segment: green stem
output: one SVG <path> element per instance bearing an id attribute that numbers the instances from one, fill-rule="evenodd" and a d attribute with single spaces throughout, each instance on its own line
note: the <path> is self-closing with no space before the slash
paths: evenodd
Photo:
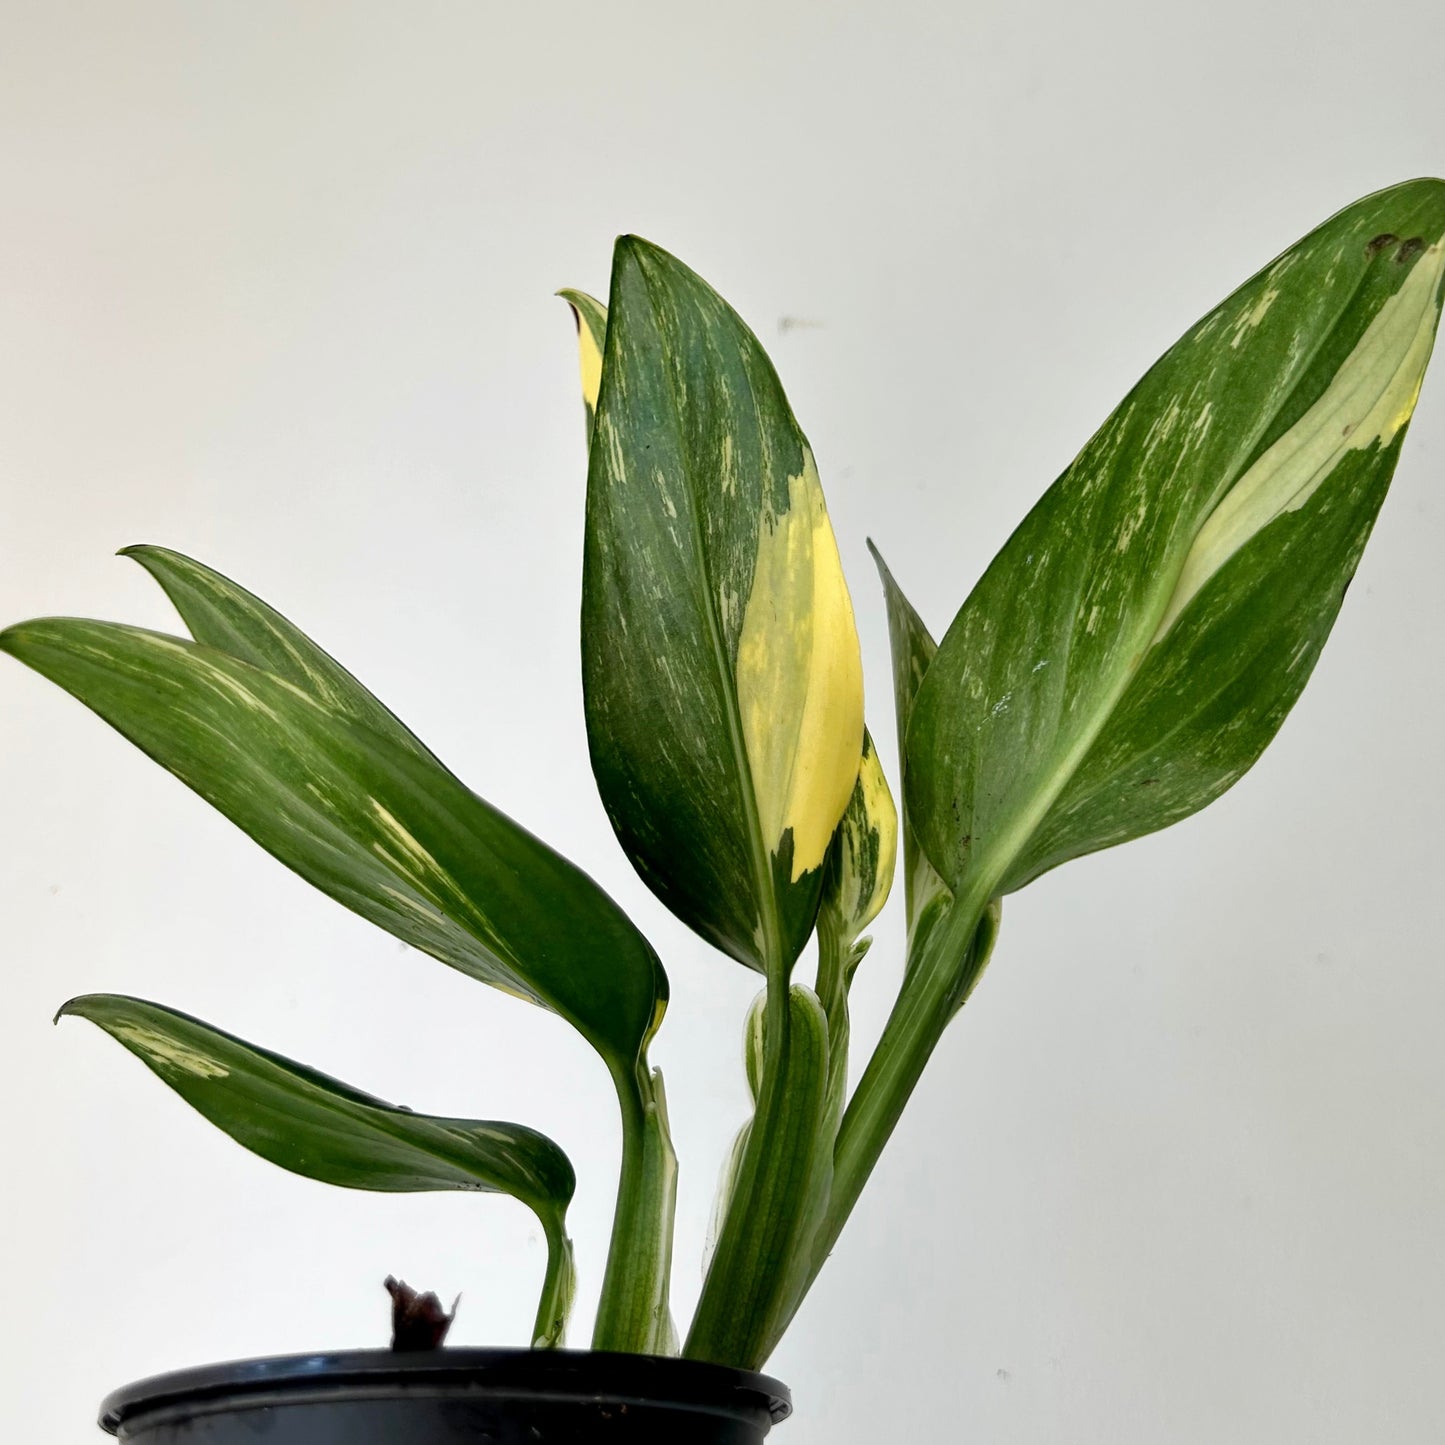
<path id="1" fill-rule="evenodd" d="M 565 1230 L 565 1224 L 561 1214 L 540 1215 L 546 1236 L 548 1253 L 546 1272 L 533 1330 L 533 1348 L 558 1348 L 564 1344 L 566 1327 L 575 1292 L 575 1263 L 572 1243 Z"/>
<path id="2" fill-rule="evenodd" d="M 622 1116 L 623 1151 L 612 1235 L 592 1343 L 592 1349 L 650 1354 L 676 1353 L 676 1339 L 668 1299 L 676 1196 L 676 1159 L 671 1142 L 661 1073 L 648 1070 L 645 1057 L 632 1069 L 614 1074 Z"/>
<path id="3" fill-rule="evenodd" d="M 778 1315 L 788 1304 L 799 1248 L 806 1248 L 806 1213 L 822 1093 L 822 1057 L 805 1042 L 799 1059 L 793 1059 L 792 1000 L 786 975 L 781 970 L 769 978 L 763 1023 L 763 1076 L 737 1172 L 683 1354 L 690 1359 L 754 1370 L 761 1365 Z"/>
<path id="4" fill-rule="evenodd" d="M 815 1235 L 811 1267 L 798 1304 L 829 1256 L 942 1034 L 970 992 L 987 957 L 993 938 L 982 939 L 979 926 L 989 902 L 984 889 L 979 898 L 961 897 L 928 941 L 927 954 L 907 979 L 842 1120 L 835 1149 L 833 1179 L 827 1210 Z"/>

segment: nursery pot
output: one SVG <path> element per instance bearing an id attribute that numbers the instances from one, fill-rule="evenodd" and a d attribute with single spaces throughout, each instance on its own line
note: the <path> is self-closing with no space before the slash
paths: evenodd
<path id="1" fill-rule="evenodd" d="M 755 1445 L 792 1410 L 787 1387 L 765 1375 L 681 1359 L 595 1352 L 456 1348 L 412 1353 L 373 1351 L 260 1359 L 185 1370 L 147 1379 L 116 1391 L 102 1403 L 101 1428 L 134 1445 L 455 1445 Z"/>

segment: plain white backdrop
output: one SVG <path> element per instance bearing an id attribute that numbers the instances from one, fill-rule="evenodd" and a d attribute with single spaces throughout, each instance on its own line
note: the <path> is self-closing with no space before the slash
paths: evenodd
<path id="1" fill-rule="evenodd" d="M 1225 292 L 1330 212 L 1378 186 L 1445 168 L 1437 0 L 1402 0 L 1373 17 L 1346 3 L 860 4 L 106 3 L 0 0 L 0 621 L 61 612 L 175 627 L 160 591 L 116 547 L 156 541 L 196 555 L 270 599 L 361 677 L 477 789 L 581 863 L 637 917 L 667 960 L 675 1000 L 659 1044 L 682 1166 L 675 1300 L 690 1308 L 719 1159 L 745 1111 L 738 1038 L 755 978 L 688 935 L 636 881 L 606 825 L 587 767 L 576 647 L 584 462 L 572 332 L 557 286 L 605 290 L 612 236 L 633 229 L 679 253 L 731 298 L 769 347 L 817 454 L 861 623 L 873 727 L 893 764 L 886 636 L 867 535 L 939 633 L 1010 529 L 1147 365 Z M 1429 378 L 1389 502 L 1318 674 L 1263 762 L 1222 802 L 1171 832 L 1066 867 L 1009 901 L 992 970 L 944 1043 L 826 1272 L 772 1364 L 798 1400 L 782 1443 L 1433 1442 L 1445 1437 L 1445 984 L 1440 847 L 1445 636 L 1445 383 Z M 522 1120 L 552 1133 L 575 1159 L 583 1344 L 600 1278 L 619 1139 L 604 1070 L 564 1025 L 403 948 L 303 885 L 57 689 L 0 657 L 4 1411 L 14 1439 L 86 1442 L 99 1395 L 138 1375 L 222 1358 L 383 1343 L 388 1272 L 463 1298 L 458 1343 L 521 1342 L 532 1316 L 543 1248 L 526 1211 L 504 1199 L 346 1194 L 280 1173 L 241 1152 L 87 1024 L 48 1022 L 65 997 L 101 988 L 161 999 L 413 1107 Z M 889 906 L 855 990 L 859 1044 L 875 1037 L 900 975 L 901 907 Z"/>

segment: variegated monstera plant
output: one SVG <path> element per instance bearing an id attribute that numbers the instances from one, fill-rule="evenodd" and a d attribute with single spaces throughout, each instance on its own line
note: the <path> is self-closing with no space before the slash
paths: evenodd
<path id="1" fill-rule="evenodd" d="M 688 926 L 766 981 L 744 1031 L 754 1108 L 726 1171 L 707 1280 L 682 1353 L 748 1368 L 767 1359 L 830 1251 L 929 1057 L 993 952 L 1001 898 L 1059 863 L 1154 831 L 1199 810 L 1242 777 L 1279 727 L 1317 661 L 1392 475 L 1435 335 L 1445 275 L 1445 181 L 1419 180 L 1376 194 L 1343 211 L 1275 260 L 1196 325 L 1146 374 L 1019 526 L 936 643 L 880 561 L 893 642 L 907 928 L 906 968 L 889 1023 L 848 1096 L 848 990 L 892 878 L 898 827 L 890 790 L 866 729 L 854 613 L 812 454 L 758 340 L 713 289 L 669 254 L 631 236 L 617 242 L 608 305 L 567 292 L 578 319 L 589 444 L 582 645 L 588 737 L 597 784 L 622 847 L 649 887 Z M 679 1349 L 668 1300 L 676 1169 L 662 1084 L 647 1055 L 668 1003 L 667 975 L 644 935 L 586 875 L 469 790 L 383 705 L 285 618 L 221 575 L 173 551 L 132 548 L 177 606 L 190 640 L 92 620 L 33 620 L 0 633 L 0 646 L 80 699 L 304 878 L 420 951 L 562 1016 L 593 1044 L 615 1084 L 625 1130 L 618 1202 L 593 1342 L 598 1349 L 666 1353 Z M 575 1278 L 565 1219 L 575 1175 L 558 1145 L 522 1125 L 414 1114 L 152 1002 L 101 994 L 64 1005 L 110 1033 L 201 1113 L 254 1152 L 302 1175 L 359 1189 L 503 1191 L 536 1210 L 551 1249 L 533 1340 L 542 1347 L 562 1341 Z M 814 985 L 793 977 L 816 934 Z"/>

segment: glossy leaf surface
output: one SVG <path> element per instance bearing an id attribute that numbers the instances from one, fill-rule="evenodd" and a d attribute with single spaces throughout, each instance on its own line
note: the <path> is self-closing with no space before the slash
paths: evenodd
<path id="1" fill-rule="evenodd" d="M 605 806 L 624 848 L 646 882 L 680 918 L 732 956 L 761 971 L 785 974 L 812 930 L 825 853 L 854 785 L 863 733 L 861 667 L 851 606 L 812 456 L 758 340 L 713 290 L 672 256 L 635 238 L 623 237 L 616 247 L 597 415 L 590 455 L 583 611 L 584 685 L 592 762 Z"/>
<path id="2" fill-rule="evenodd" d="M 1370 197 L 1343 211 L 1268 266 L 1198 324 L 1145 376 L 1016 531 L 956 617 L 917 691 L 908 736 L 907 808 L 929 859 L 955 891 L 967 887 L 976 903 L 1016 888 L 1063 860 L 1151 832 L 1201 808 L 1235 782 L 1263 751 L 1305 683 L 1333 621 L 1391 476 L 1434 337 L 1445 270 L 1445 182 L 1419 180 Z"/>
<path id="3" fill-rule="evenodd" d="M 456 1190 L 504 1193 L 520 1200 L 548 1220 L 560 1219 L 571 1199 L 576 1182 L 570 1163 L 557 1145 L 536 1131 L 515 1124 L 431 1116 L 394 1106 L 299 1063 L 243 1041 L 176 1010 L 131 997 L 100 994 L 71 999 L 57 1015 L 89 1019 L 123 1045 L 196 1110 L 248 1150 L 292 1172 L 335 1186 L 385 1192 Z"/>
<path id="4" fill-rule="evenodd" d="M 323 703 L 295 684 L 216 648 L 121 625 L 69 619 L 28 622 L 0 633 L 0 646 L 73 694 L 229 817 L 272 854 L 323 891 L 405 941 L 482 981 L 550 1008 L 576 1025 L 617 1068 L 630 1068 L 666 999 L 666 982 L 652 949 L 611 900 L 573 865 L 465 788 L 393 721 L 382 732 L 357 720 L 358 701 Z"/>

